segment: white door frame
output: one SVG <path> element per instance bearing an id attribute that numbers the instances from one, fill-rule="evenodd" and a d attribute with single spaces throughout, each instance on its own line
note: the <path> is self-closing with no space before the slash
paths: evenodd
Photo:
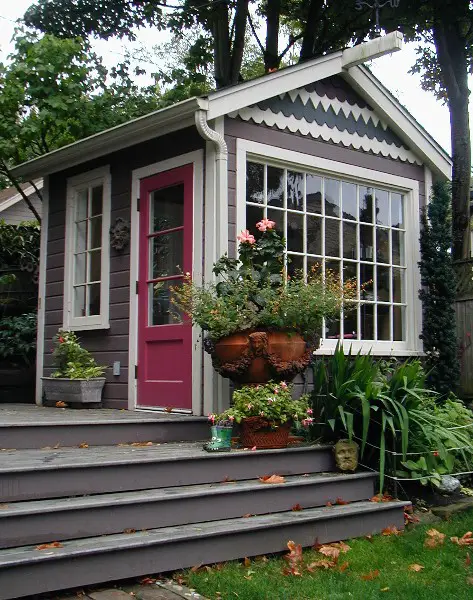
<path id="1" fill-rule="evenodd" d="M 135 291 L 139 275 L 139 236 L 140 214 L 138 210 L 138 199 L 140 195 L 140 183 L 142 179 L 176 168 L 189 164 L 193 164 L 193 240 L 192 275 L 193 281 L 200 284 L 202 280 L 203 215 L 203 174 L 204 154 L 203 150 L 198 150 L 132 170 L 131 205 L 130 273 L 129 350 L 128 377 L 128 410 L 137 410 L 137 381 L 135 377 L 135 369 L 138 359 L 138 297 Z M 192 360 L 192 411 L 194 415 L 201 415 L 203 410 L 202 391 L 202 346 L 199 328 L 193 327 L 192 338 L 193 353 Z M 151 408 L 147 409 L 139 407 L 139 410 L 160 410 Z"/>

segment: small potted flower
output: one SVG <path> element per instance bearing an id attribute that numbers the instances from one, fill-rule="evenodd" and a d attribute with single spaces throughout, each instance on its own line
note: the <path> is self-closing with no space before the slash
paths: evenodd
<path id="1" fill-rule="evenodd" d="M 231 450 L 231 442 L 234 420 L 233 415 L 225 413 L 219 414 L 210 413 L 208 418 L 211 424 L 211 440 L 204 445 L 204 449 L 210 452 L 219 452 Z"/>
<path id="2" fill-rule="evenodd" d="M 54 339 L 53 359 L 57 370 L 52 373 L 51 377 L 42 377 L 43 385 L 43 393 L 48 404 L 55 404 L 62 401 L 69 405 L 81 407 L 100 406 L 102 393 L 105 382 L 104 372 L 106 368 L 102 366 L 97 365 L 94 359 L 86 349 L 82 348 L 75 333 L 70 331 L 59 330 Z"/>
<path id="3" fill-rule="evenodd" d="M 241 423 L 241 430 L 240 441 L 242 446 L 261 449 L 288 447 L 290 428 L 295 424 L 299 423 L 306 427 L 313 423 L 312 411 L 308 403 L 309 396 L 305 395 L 296 400 L 292 398 L 293 387 L 284 383 L 269 382 L 265 384 L 252 386 L 243 386 L 233 393 L 233 406 L 223 413 L 224 418 L 232 419 L 237 423 Z"/>

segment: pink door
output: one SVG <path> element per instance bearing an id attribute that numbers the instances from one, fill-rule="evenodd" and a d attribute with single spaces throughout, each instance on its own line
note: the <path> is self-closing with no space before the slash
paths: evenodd
<path id="1" fill-rule="evenodd" d="M 192 410 L 192 329 L 188 322 L 183 324 L 173 316 L 173 308 L 170 302 L 171 287 L 182 283 L 184 273 L 192 272 L 193 166 L 187 165 L 142 180 L 140 190 L 140 219 L 138 309 L 138 340 L 137 405 L 145 407 L 170 407 L 183 410 Z"/>

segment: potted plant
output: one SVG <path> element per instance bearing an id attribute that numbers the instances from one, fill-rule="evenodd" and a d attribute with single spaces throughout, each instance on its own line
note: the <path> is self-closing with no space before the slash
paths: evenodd
<path id="1" fill-rule="evenodd" d="M 287 447 L 291 428 L 296 423 L 308 426 L 313 423 L 312 410 L 308 404 L 309 396 L 305 395 L 294 401 L 292 395 L 292 387 L 284 382 L 268 382 L 268 384 L 243 386 L 233 393 L 233 406 L 221 415 L 219 419 L 227 419 L 241 424 L 240 442 L 245 447 L 262 449 Z"/>
<path id="2" fill-rule="evenodd" d="M 204 449 L 210 452 L 219 452 L 231 450 L 231 443 L 234 420 L 234 415 L 227 415 L 226 413 L 216 414 L 211 413 L 208 418 L 211 424 L 211 440 L 203 445 Z"/>
<path id="3" fill-rule="evenodd" d="M 105 383 L 104 373 L 106 367 L 98 366 L 94 359 L 86 349 L 82 348 L 75 333 L 70 331 L 59 330 L 54 339 L 53 357 L 57 370 L 52 373 L 51 377 L 42 377 L 43 385 L 43 391 L 46 401 L 50 403 L 64 402 L 73 406 L 99 406 L 101 402 L 102 391 Z"/>
<path id="4" fill-rule="evenodd" d="M 172 302 L 180 311 L 189 315 L 193 323 L 201 327 L 206 335 L 203 347 L 211 354 L 214 368 L 223 376 L 240 383 L 265 383 L 270 380 L 290 380 L 308 366 L 313 352 L 319 345 L 322 320 L 337 315 L 344 300 L 355 298 L 356 284 L 351 280 L 342 285 L 338 276 L 328 270 L 324 273 L 316 266 L 305 276 L 288 277 L 285 265 L 285 240 L 277 231 L 274 221 L 264 219 L 256 224 L 259 234 L 257 239 L 246 230 L 237 237 L 240 243 L 238 260 L 224 255 L 215 263 L 213 271 L 220 281 L 199 287 L 195 285 L 187 273 L 183 285 L 173 288 Z"/>
<path id="5" fill-rule="evenodd" d="M 0 400 L 5 402 L 34 401 L 35 361 L 37 317 L 35 312 L 14 317 L 6 317 L 0 320 Z"/>

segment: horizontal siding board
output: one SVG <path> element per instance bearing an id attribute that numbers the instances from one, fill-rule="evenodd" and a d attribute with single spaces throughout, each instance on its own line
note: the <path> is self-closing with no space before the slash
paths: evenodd
<path id="1" fill-rule="evenodd" d="M 115 272 L 110 274 L 110 287 L 112 288 L 129 287 L 130 283 L 130 275 L 129 271 L 121 271 L 119 272 Z"/>
<path id="2" fill-rule="evenodd" d="M 50 256 L 55 254 L 64 253 L 65 249 L 65 242 L 64 237 L 63 239 L 49 240 L 48 241 L 47 249 L 48 257 L 48 261 Z"/>
<path id="3" fill-rule="evenodd" d="M 111 255 L 110 260 L 110 273 L 123 272 L 129 272 L 130 268 L 130 257 L 129 252 L 125 254 L 119 254 L 121 255 L 115 254 Z"/>
<path id="4" fill-rule="evenodd" d="M 119 383 L 107 383 L 104 388 L 104 399 L 120 400 L 128 400 L 128 388 L 127 384 Z"/>
<path id="5" fill-rule="evenodd" d="M 60 296 L 62 301 L 63 293 L 63 281 L 59 282 L 48 282 L 47 280 L 46 285 L 46 302 L 48 302 L 49 298 L 54 297 Z"/>
<path id="6" fill-rule="evenodd" d="M 49 254 L 47 258 L 47 269 L 50 270 L 58 268 L 63 268 L 64 266 L 64 254 L 65 253 L 61 252 L 57 254 Z"/>
<path id="7" fill-rule="evenodd" d="M 61 241 L 64 245 L 65 241 L 65 229 L 64 224 L 48 228 L 48 240 L 53 242 L 56 241 Z"/>
<path id="8" fill-rule="evenodd" d="M 47 311 L 45 314 L 45 324 L 46 326 L 53 325 L 57 327 L 62 326 L 63 322 L 63 311 L 61 310 L 56 310 L 54 311 Z"/>
<path id="9" fill-rule="evenodd" d="M 130 291 L 129 286 L 127 287 L 115 288 L 111 288 L 110 293 L 110 305 L 114 304 L 121 303 L 129 302 L 130 298 Z"/>
<path id="10" fill-rule="evenodd" d="M 48 283 L 52 283 L 61 282 L 62 286 L 64 282 L 64 268 L 62 265 L 61 267 L 53 268 L 47 268 L 46 275 L 46 282 Z"/>

